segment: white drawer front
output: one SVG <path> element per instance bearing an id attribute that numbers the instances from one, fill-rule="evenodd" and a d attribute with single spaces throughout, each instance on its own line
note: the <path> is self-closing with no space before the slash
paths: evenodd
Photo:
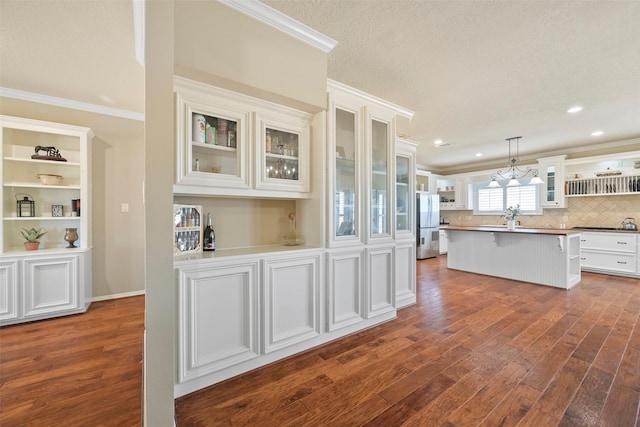
<path id="1" fill-rule="evenodd" d="M 581 264 L 583 268 L 590 268 L 629 273 L 635 273 L 637 260 L 635 254 L 608 253 L 598 252 L 592 252 L 584 249 L 581 253 Z"/>
<path id="2" fill-rule="evenodd" d="M 587 232 L 581 234 L 581 249 L 609 250 L 623 252 L 630 252 L 635 253 L 637 248 L 637 235 L 633 233 L 595 233 Z"/>

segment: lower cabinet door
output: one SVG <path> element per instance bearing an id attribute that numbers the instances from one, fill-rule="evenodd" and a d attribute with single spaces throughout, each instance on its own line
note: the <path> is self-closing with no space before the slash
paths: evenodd
<path id="1" fill-rule="evenodd" d="M 395 249 L 395 307 L 398 308 L 416 303 L 416 262 L 415 255 L 416 253 L 415 244 L 412 240 L 407 242 L 398 242 Z"/>
<path id="2" fill-rule="evenodd" d="M 394 265 L 394 247 L 382 247 L 378 248 L 366 248 L 367 270 L 367 285 L 365 288 L 365 306 L 367 319 L 390 312 L 395 311 L 395 288 Z"/>
<path id="3" fill-rule="evenodd" d="M 229 263 L 211 266 L 178 269 L 179 302 L 178 313 L 179 332 L 178 381 L 182 382 L 221 370 L 259 356 L 258 306 L 259 301 L 258 278 L 258 261 L 253 262 Z"/>
<path id="4" fill-rule="evenodd" d="M 23 315 L 24 319 L 45 316 L 60 312 L 64 312 L 77 309 L 79 305 L 78 285 L 79 275 L 79 261 L 78 256 L 63 257 L 58 256 L 27 259 L 23 261 L 24 286 L 23 307 Z"/>
<path id="5" fill-rule="evenodd" d="M 320 334 L 319 305 L 320 267 L 320 253 L 319 255 L 279 259 L 268 259 L 264 261 L 263 268 L 264 290 L 264 318 L 263 322 L 264 330 L 264 353 L 266 354 L 315 337 Z"/>
<path id="6" fill-rule="evenodd" d="M 348 251 L 332 251 L 327 254 L 327 295 L 328 301 L 327 328 L 329 332 L 364 321 L 364 310 L 363 306 L 364 292 L 364 249 Z"/>
<path id="7" fill-rule="evenodd" d="M 18 306 L 18 294 L 18 274 L 19 272 L 18 267 L 19 261 L 17 260 L 0 261 L 0 322 L 19 318 Z"/>

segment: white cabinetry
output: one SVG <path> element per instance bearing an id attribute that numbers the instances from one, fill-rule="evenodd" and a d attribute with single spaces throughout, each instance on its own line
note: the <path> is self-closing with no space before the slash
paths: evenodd
<path id="1" fill-rule="evenodd" d="M 566 208 L 566 203 L 564 187 L 565 165 L 565 155 L 538 159 L 538 171 L 539 177 L 544 181 L 540 192 L 541 196 L 541 206 L 544 208 Z"/>
<path id="2" fill-rule="evenodd" d="M 395 257 L 395 307 L 400 308 L 416 302 L 416 271 L 415 248 L 416 242 L 415 235 L 416 231 L 415 210 L 415 156 L 417 144 L 411 141 L 400 139 L 396 139 L 396 179 L 395 183 L 396 201 Z"/>
<path id="3" fill-rule="evenodd" d="M 2 280 L 0 292 L 0 324 L 8 324 L 82 312 L 88 308 L 91 295 L 91 198 L 90 141 L 93 135 L 89 128 L 6 116 L 0 116 L 2 160 L 1 164 L 3 210 L 2 216 L 0 261 L 2 265 Z M 42 237 L 39 250 L 26 252 L 20 230 L 30 228 L 41 229 L 47 233 Z M 34 200 L 34 216 L 20 216 L 17 211 L 17 200 Z M 71 249 L 64 239 L 68 229 L 75 229 L 79 238 Z M 60 176 L 59 182 L 46 185 L 37 177 L 43 174 Z M 59 156 L 52 151 L 35 150 L 39 147 L 54 147 Z"/>
<path id="4" fill-rule="evenodd" d="M 10 322 L 19 318 L 19 290 L 18 286 L 19 260 L 13 259 L 2 259 L 0 262 L 0 322 Z"/>
<path id="5" fill-rule="evenodd" d="M 395 313 L 395 265 L 394 248 L 402 241 L 403 251 L 407 251 L 407 241 L 412 246 L 414 241 L 415 146 L 408 141 L 399 143 L 402 147 L 396 147 L 395 118 L 399 111 L 397 107 L 336 82 L 329 81 L 328 134 L 327 149 L 329 218 L 327 244 L 329 248 L 327 284 L 329 290 L 328 311 L 328 329 L 333 330 L 364 320 Z M 402 289 L 405 303 L 412 298 L 406 294 L 413 285 L 403 282 Z M 362 253 L 365 253 L 364 277 L 360 269 Z M 340 268 L 345 268 L 344 275 L 338 272 Z"/>
<path id="6" fill-rule="evenodd" d="M 264 317 L 263 321 L 264 333 L 264 350 L 265 354 L 296 344 L 320 335 L 320 310 L 319 306 L 320 274 L 320 255 L 292 257 L 265 260 L 263 264 L 264 292 Z"/>
<path id="7" fill-rule="evenodd" d="M 327 287 L 328 309 L 327 330 L 333 331 L 356 324 L 364 320 L 363 298 L 364 280 L 364 249 L 357 248 L 353 250 L 333 250 L 327 254 Z"/>
<path id="8" fill-rule="evenodd" d="M 457 177 L 442 177 L 437 180 L 437 185 L 436 190 L 440 198 L 440 210 L 465 210 L 472 209 L 472 199 L 470 195 L 469 181 L 469 177 L 465 176 L 461 176 Z"/>
<path id="9" fill-rule="evenodd" d="M 583 270 L 601 272 L 612 274 L 628 275 L 639 276 L 637 267 L 638 257 L 638 233 L 606 232 L 583 232 L 581 235 L 581 265 Z"/>
<path id="10" fill-rule="evenodd" d="M 175 76 L 174 85 L 176 96 L 176 170 L 174 194 L 189 195 L 307 198 L 310 186 L 310 170 L 309 151 L 311 114 L 201 83 Z"/>
<path id="11" fill-rule="evenodd" d="M 448 250 L 448 245 L 447 232 L 444 230 L 440 230 L 439 233 L 439 253 L 442 254 L 446 254 Z"/>
<path id="12" fill-rule="evenodd" d="M 178 269 L 178 325 L 179 331 L 178 382 L 183 382 L 230 367 L 259 356 L 260 352 L 259 343 L 259 262 L 242 260 L 237 262 L 222 262 L 213 267 L 209 265 L 196 265 Z"/>

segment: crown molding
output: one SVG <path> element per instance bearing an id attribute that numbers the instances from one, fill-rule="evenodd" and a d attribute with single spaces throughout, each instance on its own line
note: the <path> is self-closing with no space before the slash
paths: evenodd
<path id="1" fill-rule="evenodd" d="M 10 98 L 32 102 L 49 105 L 89 112 L 111 116 L 139 121 L 145 121 L 144 113 L 125 110 L 94 104 L 73 100 L 40 94 L 4 87 L 0 87 L 0 97 Z"/>
<path id="2" fill-rule="evenodd" d="M 309 45 L 322 51 L 328 53 L 337 45 L 336 41 L 288 16 L 256 0 L 217 0 L 220 2 L 248 16 L 304 42 Z"/>
<path id="3" fill-rule="evenodd" d="M 398 115 L 406 118 L 410 120 L 413 118 L 414 112 L 408 109 L 374 96 L 367 93 L 331 79 L 327 79 L 327 86 L 329 89 L 333 88 L 352 95 L 359 97 L 393 111 Z"/>

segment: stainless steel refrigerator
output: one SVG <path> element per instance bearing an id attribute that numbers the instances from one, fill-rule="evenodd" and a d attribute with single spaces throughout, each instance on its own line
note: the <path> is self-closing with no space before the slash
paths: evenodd
<path id="1" fill-rule="evenodd" d="M 416 247 L 418 260 L 435 257 L 439 255 L 439 225 L 440 221 L 439 208 L 439 196 L 424 192 L 418 191 L 416 194 L 416 210 L 417 238 Z"/>

